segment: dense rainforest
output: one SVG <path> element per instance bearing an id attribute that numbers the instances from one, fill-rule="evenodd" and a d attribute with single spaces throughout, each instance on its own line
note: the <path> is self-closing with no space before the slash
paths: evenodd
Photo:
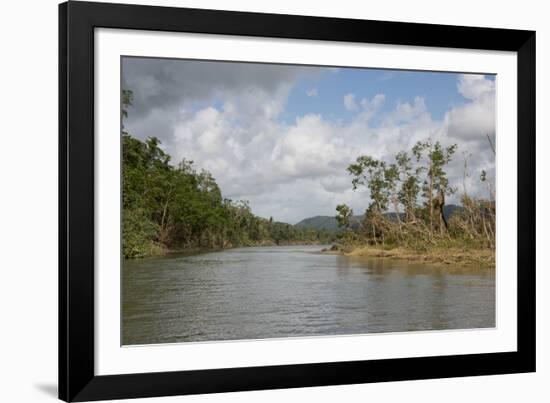
<path id="1" fill-rule="evenodd" d="M 215 179 L 208 171 L 195 169 L 193 161 L 183 160 L 175 166 L 171 164 L 170 156 L 162 150 L 160 142 L 157 138 L 151 137 L 143 141 L 133 137 L 123 130 L 122 136 L 123 204 L 122 220 L 123 236 L 123 254 L 125 258 L 140 257 L 163 254 L 170 250 L 213 249 L 241 246 L 273 244 L 316 243 L 328 243 L 333 239 L 333 235 L 327 231 L 303 228 L 254 215 L 247 201 L 235 201 L 222 197 L 222 192 Z M 131 104 L 132 94 L 128 91 L 123 91 L 123 107 Z M 124 117 L 127 113 L 125 107 L 122 112 Z"/>

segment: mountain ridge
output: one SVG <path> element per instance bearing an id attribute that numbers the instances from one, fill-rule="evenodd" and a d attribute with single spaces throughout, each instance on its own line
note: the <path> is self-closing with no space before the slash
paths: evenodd
<path id="1" fill-rule="evenodd" d="M 316 216 L 308 217 L 295 224 L 297 227 L 335 232 L 341 231 L 341 228 L 339 228 L 335 216 L 330 216 L 318 215 Z M 447 219 L 458 210 L 464 209 L 463 207 L 455 204 L 448 204 L 450 205 L 445 205 L 443 210 L 445 218 Z M 352 228 L 359 225 L 365 215 L 354 215 L 350 220 Z M 395 213 L 385 213 L 391 217 L 395 217 Z M 404 216 L 402 212 L 400 216 Z"/>

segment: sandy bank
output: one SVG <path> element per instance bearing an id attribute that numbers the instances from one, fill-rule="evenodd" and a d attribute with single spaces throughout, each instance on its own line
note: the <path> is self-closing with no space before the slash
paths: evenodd
<path id="1" fill-rule="evenodd" d="M 495 251 L 491 249 L 457 248 L 445 248 L 435 247 L 425 251 L 419 252 L 401 247 L 397 247 L 388 249 L 372 246 L 361 246 L 363 247 L 348 248 L 343 250 L 337 247 L 323 250 L 322 253 L 329 254 L 337 254 L 356 257 L 385 258 L 405 260 L 413 262 L 425 263 L 449 266 L 491 268 L 495 267 Z"/>

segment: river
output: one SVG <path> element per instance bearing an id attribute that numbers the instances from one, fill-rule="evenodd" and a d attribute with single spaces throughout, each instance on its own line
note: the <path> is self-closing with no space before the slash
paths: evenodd
<path id="1" fill-rule="evenodd" d="M 182 342 L 274 338 L 321 335 L 360 334 L 378 332 L 393 332 L 452 329 L 485 328 L 495 326 L 495 270 L 441 268 L 385 259 L 356 258 L 318 253 L 324 246 L 280 246 L 239 248 L 191 256 L 180 255 L 124 261 L 122 277 L 122 339 L 124 345 Z"/>

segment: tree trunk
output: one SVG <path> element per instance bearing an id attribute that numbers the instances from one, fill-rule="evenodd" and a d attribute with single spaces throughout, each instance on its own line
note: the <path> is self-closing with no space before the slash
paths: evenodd
<path id="1" fill-rule="evenodd" d="M 408 201 L 408 212 L 409 218 L 408 216 L 408 221 L 412 222 L 416 221 L 415 212 L 414 213 L 415 204 L 415 200 L 412 200 L 412 199 L 409 194 Z"/>
<path id="2" fill-rule="evenodd" d="M 439 199 L 440 217 L 440 223 L 441 225 L 441 221 L 444 225 L 446 230 L 448 231 L 448 224 L 446 219 L 444 215 L 445 197 L 444 193 L 440 193 Z M 443 226 L 441 226 L 441 230 L 443 230 Z"/>
<path id="3" fill-rule="evenodd" d="M 394 194 L 392 198 L 393 200 L 394 211 L 395 211 L 397 222 L 400 229 L 401 223 L 398 207 L 398 200 L 396 195 Z"/>

